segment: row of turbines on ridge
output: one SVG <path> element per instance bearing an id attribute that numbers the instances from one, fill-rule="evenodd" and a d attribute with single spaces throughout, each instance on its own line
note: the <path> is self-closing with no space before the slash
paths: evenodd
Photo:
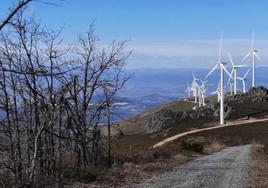
<path id="1" fill-rule="evenodd" d="M 194 103 L 198 103 L 199 107 L 205 106 L 205 95 L 207 91 L 206 86 L 207 80 L 209 77 L 215 70 L 220 69 L 220 78 L 218 88 L 210 94 L 217 94 L 218 98 L 218 102 L 220 102 L 220 125 L 224 125 L 224 94 L 225 96 L 224 85 L 225 81 L 224 78 L 225 72 L 229 77 L 228 83 L 230 86 L 230 95 L 237 95 L 237 82 L 238 80 L 242 81 L 242 89 L 243 93 L 246 93 L 246 86 L 247 76 L 251 70 L 252 76 L 252 87 L 255 87 L 256 85 L 255 69 L 256 59 L 261 60 L 257 53 L 258 52 L 254 47 L 254 33 L 253 31 L 251 42 L 251 47 L 249 51 L 242 60 L 243 62 L 250 58 L 251 58 L 252 64 L 251 68 L 249 68 L 242 78 L 237 75 L 240 68 L 248 67 L 248 65 L 241 64 L 236 66 L 229 52 L 228 57 L 230 62 L 232 66 L 231 73 L 226 69 L 227 62 L 222 61 L 222 35 L 220 39 L 218 59 L 216 63 L 211 70 L 206 76 L 204 80 L 196 78 L 194 74 L 192 74 L 192 82 L 190 86 L 188 85 L 186 90 L 187 98 L 194 97 Z"/>

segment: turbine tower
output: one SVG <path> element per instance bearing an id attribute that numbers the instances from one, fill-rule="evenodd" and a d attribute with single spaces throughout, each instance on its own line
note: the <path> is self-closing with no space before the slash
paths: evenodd
<path id="1" fill-rule="evenodd" d="M 237 93 L 237 69 L 243 67 L 247 67 L 247 65 L 235 65 L 229 52 L 228 55 L 230 61 L 232 65 L 232 69 L 231 74 L 233 77 L 234 82 L 233 83 L 233 90 L 235 96 Z M 232 77 L 230 77 L 228 81 L 229 83 Z"/>
<path id="2" fill-rule="evenodd" d="M 218 62 L 217 60 L 216 64 L 211 70 L 206 77 L 206 79 L 218 68 L 220 68 L 221 75 L 220 80 L 220 125 L 223 125 L 224 123 L 224 72 L 226 72 L 231 78 L 232 76 L 225 67 L 225 65 L 228 63 L 222 62 L 221 58 L 222 42 L 222 37 L 221 35 L 220 42 L 219 51 Z"/>
<path id="3" fill-rule="evenodd" d="M 246 73 L 243 78 L 239 77 L 236 78 L 240 80 L 241 80 L 243 85 L 243 93 L 246 93 L 246 81 L 247 81 L 246 77 L 250 71 L 250 68 Z"/>
<path id="4" fill-rule="evenodd" d="M 193 81 L 192 79 L 191 89 L 193 93 L 193 95 L 195 99 L 195 103 L 197 103 L 198 88 L 198 85 L 196 81 L 198 80 L 192 72 Z"/>
<path id="5" fill-rule="evenodd" d="M 230 84 L 230 95 L 233 95 L 233 85 L 235 84 L 231 83 Z"/>
<path id="6" fill-rule="evenodd" d="M 202 107 L 202 90 L 201 86 L 198 86 L 198 96 L 199 98 L 198 99 L 199 107 Z"/>
<path id="7" fill-rule="evenodd" d="M 251 55 L 252 61 L 252 87 L 255 87 L 256 86 L 255 73 L 255 65 L 256 57 L 260 62 L 261 60 L 261 59 L 257 54 L 258 51 L 255 49 L 254 48 L 254 31 L 252 34 L 251 44 L 251 48 L 244 58 L 241 60 L 244 61 L 250 57 Z"/>
<path id="8" fill-rule="evenodd" d="M 207 81 L 203 81 L 201 80 L 202 85 L 201 86 L 201 90 L 202 104 L 203 108 L 206 104 L 205 103 L 205 94 L 207 90 L 205 84 Z"/>

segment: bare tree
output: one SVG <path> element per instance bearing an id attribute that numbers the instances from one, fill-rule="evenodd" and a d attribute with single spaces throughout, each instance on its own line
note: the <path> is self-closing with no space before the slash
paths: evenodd
<path id="1" fill-rule="evenodd" d="M 90 26 L 88 31 L 79 37 L 77 45 L 73 48 L 68 45 L 64 44 L 60 36 L 62 29 L 58 31 L 48 30 L 33 19 L 24 19 L 23 11 L 19 11 L 13 18 L 13 24 L 6 30 L 1 30 L 0 41 L 0 112 L 4 115 L 0 116 L 0 139 L 5 139 L 4 144 L 0 144 L 0 149 L 4 157 L 0 159 L 0 174 L 8 174 L 12 184 L 19 185 L 26 183 L 31 186 L 36 186 L 36 182 L 45 177 L 56 177 L 59 181 L 58 187 L 62 187 L 62 179 L 65 173 L 64 152 L 72 154 L 73 161 L 70 168 L 78 174 L 87 168 L 96 168 L 103 158 L 107 158 L 108 166 L 111 167 L 112 142 L 110 127 L 112 123 L 113 108 L 116 96 L 130 77 L 124 70 L 129 53 L 124 52 L 124 42 L 114 43 L 109 47 L 105 48 L 100 46 L 94 32 L 94 26 Z M 108 141 L 108 155 L 104 154 L 103 150 L 105 142 L 101 142 L 99 126 L 105 124 L 109 132 Z"/>
<path id="2" fill-rule="evenodd" d="M 0 23 L 0 31 L 2 30 L 5 25 L 9 24 L 9 23 L 11 20 L 16 14 L 16 13 L 32 1 L 33 0 L 20 0 L 16 6 L 14 7 L 16 8 L 13 8 L 6 18 Z"/>

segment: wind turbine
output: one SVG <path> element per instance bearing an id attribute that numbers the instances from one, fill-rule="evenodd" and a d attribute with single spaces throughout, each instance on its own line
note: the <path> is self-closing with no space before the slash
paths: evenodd
<path id="1" fill-rule="evenodd" d="M 252 34 L 251 45 L 251 47 L 249 51 L 246 55 L 242 60 L 243 61 L 245 61 L 247 59 L 251 56 L 252 60 L 252 87 L 255 87 L 256 84 L 255 81 L 256 83 L 255 78 L 255 65 L 256 57 L 260 62 L 261 60 L 261 59 L 257 54 L 258 51 L 255 49 L 254 48 L 254 31 Z"/>
<path id="2" fill-rule="evenodd" d="M 207 81 L 205 81 L 201 80 L 201 84 L 202 82 L 201 86 L 200 90 L 201 89 L 202 106 L 203 106 L 207 105 L 205 103 L 205 94 L 207 90 L 205 85 Z"/>
<path id="3" fill-rule="evenodd" d="M 187 94 L 188 99 L 189 98 L 191 94 L 191 88 L 187 82 L 187 89 L 185 91 Z"/>
<path id="4" fill-rule="evenodd" d="M 207 83 L 202 81 L 201 80 L 202 84 L 200 88 L 200 96 L 201 102 L 200 106 L 204 106 L 203 107 L 206 105 L 205 100 L 205 95 L 207 91 L 206 87 L 205 89 L 205 83 Z"/>
<path id="5" fill-rule="evenodd" d="M 246 77 L 250 71 L 250 68 L 246 73 L 243 78 L 239 77 L 236 78 L 240 80 L 241 80 L 243 85 L 243 93 L 246 93 L 246 81 L 247 81 Z"/>
<path id="6" fill-rule="evenodd" d="M 217 94 L 217 101 L 220 102 L 220 81 L 217 88 L 214 92 L 210 93 L 214 95 L 215 94 Z"/>
<path id="7" fill-rule="evenodd" d="M 233 77 L 234 82 L 233 84 L 233 88 L 235 89 L 233 89 L 235 96 L 237 93 L 237 69 L 243 67 L 247 67 L 247 65 L 235 65 L 229 52 L 228 55 L 230 61 L 232 65 L 232 69 L 231 74 Z M 230 81 L 232 77 L 229 77 L 228 83 L 229 81 L 230 83 Z"/>
<path id="8" fill-rule="evenodd" d="M 201 86 L 198 86 L 198 99 L 199 107 L 202 107 L 202 90 Z"/>
<path id="9" fill-rule="evenodd" d="M 205 106 L 205 94 L 206 90 L 204 85 L 203 84 L 200 86 L 198 86 L 198 96 L 199 98 L 198 99 L 199 107 Z"/>
<path id="10" fill-rule="evenodd" d="M 223 125 L 224 123 L 224 72 L 226 72 L 231 78 L 232 76 L 225 67 L 225 66 L 227 63 L 226 62 L 222 62 L 221 58 L 222 42 L 222 35 L 220 39 L 219 51 L 218 62 L 217 60 L 216 64 L 211 70 L 206 77 L 206 79 L 218 68 L 220 68 L 221 75 L 220 80 L 220 125 Z"/>
<path id="11" fill-rule="evenodd" d="M 197 102 L 198 88 L 198 83 L 196 81 L 198 80 L 192 72 L 193 81 L 192 79 L 191 89 L 193 93 L 193 95 L 195 99 L 195 104 Z"/>
<path id="12" fill-rule="evenodd" d="M 207 90 L 208 89 L 204 89 L 203 91 L 202 89 L 202 100 L 203 104 L 201 105 L 205 106 L 206 105 L 205 100 L 205 94 Z"/>

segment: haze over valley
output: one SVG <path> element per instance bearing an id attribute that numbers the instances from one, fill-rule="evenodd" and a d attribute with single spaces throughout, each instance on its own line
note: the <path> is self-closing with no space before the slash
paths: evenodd
<path id="1" fill-rule="evenodd" d="M 114 111 L 115 115 L 114 117 L 114 121 L 127 118 L 137 114 L 145 111 L 176 100 L 183 99 L 187 95 L 185 91 L 187 87 L 187 81 L 189 85 L 191 83 L 188 81 L 192 79 L 192 73 L 194 73 L 197 78 L 204 78 L 209 71 L 209 69 L 194 68 L 168 69 L 155 69 L 143 68 L 139 69 L 131 69 L 127 71 L 134 74 L 132 77 L 118 95 L 115 101 L 116 102 Z M 258 75 L 257 84 L 268 88 L 268 83 L 266 80 L 267 73 L 268 71 L 268 67 L 258 67 L 256 71 Z M 207 95 L 210 96 L 213 91 L 213 88 L 217 88 L 219 81 L 219 76 L 216 74 L 209 79 Z M 238 90 L 242 93 L 242 82 L 238 80 Z M 246 85 L 247 91 L 250 87 L 250 79 Z M 248 70 L 245 68 L 241 70 L 241 73 L 244 73 Z M 262 64 L 266 64 L 263 61 Z M 227 75 L 226 77 L 227 81 L 228 79 Z"/>

